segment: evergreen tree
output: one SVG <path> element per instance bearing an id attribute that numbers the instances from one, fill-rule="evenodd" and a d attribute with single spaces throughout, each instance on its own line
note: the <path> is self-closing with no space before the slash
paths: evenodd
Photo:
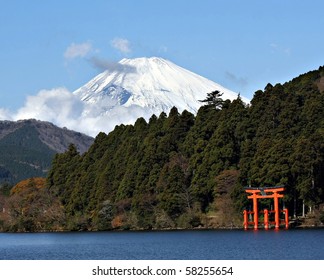
<path id="1" fill-rule="evenodd" d="M 224 102 L 222 98 L 220 97 L 224 94 L 216 90 L 210 93 L 208 93 L 206 99 L 202 100 L 199 100 L 199 101 L 207 104 L 208 105 L 212 106 L 217 109 L 221 109 L 223 105 Z"/>

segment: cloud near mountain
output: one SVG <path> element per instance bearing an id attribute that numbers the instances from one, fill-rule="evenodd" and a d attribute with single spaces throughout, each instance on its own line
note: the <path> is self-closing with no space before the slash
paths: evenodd
<path id="1" fill-rule="evenodd" d="M 61 127 L 65 126 L 73 129 L 76 128 L 78 123 L 80 123 L 80 117 L 82 113 L 84 104 L 75 96 L 69 91 L 65 88 L 57 88 L 49 90 L 41 90 L 37 95 L 33 96 L 28 96 L 23 107 L 18 110 L 16 114 L 14 114 L 14 120 L 24 119 L 28 119 L 32 118 L 36 119 L 49 121 L 54 123 Z"/>
<path id="2" fill-rule="evenodd" d="M 118 62 L 113 61 L 101 58 L 97 56 L 93 56 L 88 60 L 92 66 L 100 71 L 121 72 L 128 72 L 126 73 L 135 72 L 136 70 L 136 68 L 129 65 L 124 65 Z"/>
<path id="3" fill-rule="evenodd" d="M 96 116 L 93 111 L 97 110 L 94 105 L 87 104 L 83 102 L 76 96 L 65 88 L 57 88 L 49 90 L 41 90 L 36 96 L 28 96 L 24 105 L 24 106 L 14 113 L 10 113 L 3 110 L 0 111 L 0 117 L 4 119 L 16 120 L 27 119 L 32 119 L 30 118 L 52 122 L 60 127 L 67 127 L 72 130 L 79 131 L 92 136 L 96 136 L 99 131 L 110 131 L 114 128 L 115 124 L 121 122 L 120 114 L 126 114 L 126 112 L 122 110 L 116 110 L 113 115 L 116 117 L 106 116 Z M 84 116 L 83 112 L 91 112 L 93 113 L 86 116 Z"/>
<path id="4" fill-rule="evenodd" d="M 205 99 L 207 93 L 217 90 L 224 93 L 223 98 L 232 100 L 237 98 L 237 94 L 207 79 L 189 71 L 165 59 L 153 57 L 153 58 L 124 59 L 117 63 L 101 61 L 104 72 L 95 77 L 86 84 L 75 91 L 71 92 L 65 88 L 56 88 L 49 90 L 42 90 L 36 95 L 27 97 L 24 106 L 15 112 L 10 112 L 4 109 L 0 109 L 0 119 L 16 120 L 32 118 L 51 122 L 59 126 L 82 132 L 91 136 L 95 136 L 101 131 L 108 133 L 113 130 L 116 125 L 123 124 L 133 124 L 138 117 L 143 117 L 147 120 L 154 114 L 158 116 L 162 111 L 168 113 L 173 106 L 177 107 L 180 111 L 187 110 L 195 114 L 202 104 L 199 100 Z M 242 101 L 249 102 L 244 97 Z"/>
<path id="5" fill-rule="evenodd" d="M 34 119 L 52 122 L 53 123 L 60 127 L 66 127 L 72 130 L 79 131 L 94 137 L 101 131 L 107 132 L 112 131 L 117 124 L 132 124 L 140 115 L 147 119 L 153 114 L 147 112 L 145 109 L 138 106 L 134 106 L 131 111 L 124 107 L 116 107 L 110 110 L 109 114 L 96 115 L 100 107 L 98 104 L 90 104 L 82 102 L 79 98 L 65 88 L 56 88 L 49 90 L 41 90 L 36 96 L 28 96 L 24 105 L 15 112 L 10 112 L 5 109 L 0 108 L 0 120 L 11 120 Z"/>

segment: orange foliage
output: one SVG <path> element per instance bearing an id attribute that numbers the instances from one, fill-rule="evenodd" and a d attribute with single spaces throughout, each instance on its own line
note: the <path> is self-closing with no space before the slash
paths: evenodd
<path id="1" fill-rule="evenodd" d="M 123 224 L 123 215 L 119 215 L 117 216 L 112 220 L 111 224 L 113 228 L 120 228 Z"/>
<path id="2" fill-rule="evenodd" d="M 46 183 L 46 178 L 38 177 L 34 178 L 31 178 L 21 181 L 14 186 L 11 190 L 10 195 L 18 194 L 19 193 L 28 189 L 29 188 L 35 188 L 40 189 L 45 187 Z"/>

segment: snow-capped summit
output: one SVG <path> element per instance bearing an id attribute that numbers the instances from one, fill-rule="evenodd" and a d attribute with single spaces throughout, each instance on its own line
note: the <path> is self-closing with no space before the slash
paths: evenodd
<path id="1" fill-rule="evenodd" d="M 185 109 L 195 114 L 199 108 L 203 104 L 197 100 L 205 99 L 207 93 L 217 90 L 223 93 L 223 99 L 228 99 L 232 100 L 237 98 L 237 93 L 231 91 L 218 84 L 185 69 L 167 60 L 156 57 L 149 58 L 122 59 L 119 63 L 115 63 L 111 70 L 107 70 L 98 75 L 73 93 L 90 106 L 83 114 L 89 116 L 107 115 L 118 116 L 121 124 L 132 123 L 139 117 L 149 118 L 153 114 L 159 115 L 162 111 L 167 112 L 174 106 L 181 112 Z"/>
<path id="2" fill-rule="evenodd" d="M 94 136 L 100 131 L 109 132 L 117 125 L 122 124 L 134 124 L 139 117 L 144 117 L 147 121 L 154 113 L 157 117 L 162 112 L 169 113 L 170 109 L 175 106 L 180 112 L 187 110 L 195 114 L 203 104 L 198 100 L 204 100 L 208 93 L 218 90 L 223 94 L 222 98 L 232 100 L 237 98 L 238 94 L 225 88 L 218 84 L 183 68 L 167 60 L 156 57 L 146 58 L 123 59 L 117 63 L 107 63 L 108 69 L 95 77 L 82 87 L 73 92 L 73 96 L 82 104 L 81 116 L 79 118 L 84 132 Z M 248 99 L 241 97 L 243 101 L 249 103 Z"/>
<path id="3" fill-rule="evenodd" d="M 203 77 L 193 73 L 162 58 L 153 57 L 148 58 L 124 59 L 119 62 L 93 61 L 97 66 L 105 66 L 107 70 L 95 77 L 86 84 L 72 93 L 65 88 L 56 88 L 49 90 L 42 90 L 35 96 L 29 96 L 24 106 L 17 111 L 14 116 L 8 118 L 16 120 L 32 118 L 55 123 L 57 126 L 64 127 L 85 133 L 94 137 L 100 132 L 108 133 L 114 129 L 116 125 L 125 124 L 134 124 L 137 119 L 142 117 L 148 120 L 154 113 L 157 117 L 162 112 L 169 113 L 170 109 L 175 106 L 180 112 L 187 110 L 195 114 L 203 104 L 198 100 L 205 100 L 207 94 L 217 90 L 223 93 L 223 99 L 237 99 L 237 94 Z M 10 114 L 0 109 L 0 117 Z M 245 103 L 249 103 L 247 99 L 241 97 Z"/>

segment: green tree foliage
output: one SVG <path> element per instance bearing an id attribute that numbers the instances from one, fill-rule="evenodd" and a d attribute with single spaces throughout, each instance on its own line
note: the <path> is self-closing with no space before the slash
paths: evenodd
<path id="1" fill-rule="evenodd" d="M 206 99 L 202 100 L 199 101 L 205 103 L 208 105 L 212 106 L 217 109 L 221 109 L 223 105 L 224 101 L 221 97 L 223 94 L 218 91 L 214 91 L 212 92 L 207 94 L 207 95 Z"/>
<path id="2" fill-rule="evenodd" d="M 228 203 L 233 203 L 231 210 L 239 213 L 248 203 L 242 187 L 249 185 L 256 186 L 284 185 L 286 189 L 285 202 L 291 213 L 300 211 L 302 201 L 308 206 L 317 206 L 324 202 L 324 93 L 322 87 L 324 71 L 322 66 L 319 70 L 310 72 L 282 85 L 267 85 L 264 90 L 257 91 L 249 105 L 244 104 L 239 96 L 235 101 L 222 100 L 219 92 L 208 93 L 204 103 L 195 116 L 186 111 L 181 113 L 173 107 L 168 115 L 152 116 L 147 123 L 142 117 L 133 125 L 119 125 L 109 134 L 100 133 L 87 153 L 80 156 L 72 145 L 65 153 L 56 155 L 47 179 L 47 184 L 53 195 L 59 197 L 67 216 L 74 221 L 70 228 L 94 229 L 129 228 L 184 227 L 207 225 L 205 217 Z"/>
<path id="3" fill-rule="evenodd" d="M 30 125 L 26 125 L 18 129 L 0 140 L 0 184 L 3 182 L 16 183 L 30 176 L 38 176 L 45 177 L 47 172 L 50 167 L 55 151 L 51 149 L 39 139 L 39 134 L 34 126 Z"/>
<path id="4" fill-rule="evenodd" d="M 159 179 L 157 183 L 158 201 L 158 206 L 162 209 L 173 219 L 178 217 L 186 211 L 191 209 L 192 203 L 191 197 L 189 192 L 190 180 L 188 170 L 188 163 L 186 159 L 182 157 L 178 154 L 174 154 L 171 158 L 169 162 L 165 164 L 161 171 Z"/>

